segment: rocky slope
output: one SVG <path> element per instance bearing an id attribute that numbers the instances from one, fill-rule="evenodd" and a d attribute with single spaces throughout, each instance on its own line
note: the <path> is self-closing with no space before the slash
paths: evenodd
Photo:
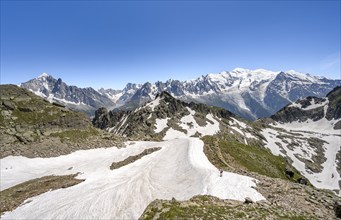
<path id="1" fill-rule="evenodd" d="M 162 82 L 138 84 L 128 83 L 124 90 L 102 89 L 96 91 L 90 88 L 82 89 L 72 86 L 68 86 L 60 80 L 57 80 L 50 76 L 44 75 L 25 83 L 21 84 L 22 87 L 27 88 L 44 97 L 61 102 L 71 108 L 85 111 L 93 115 L 94 111 L 99 107 L 116 108 L 132 110 L 148 101 L 154 100 L 155 96 L 163 91 L 166 91 L 176 98 L 188 102 L 192 101 L 220 107 L 224 108 L 239 116 L 249 120 L 254 120 L 261 117 L 269 117 L 288 104 L 297 100 L 308 96 L 323 97 L 335 87 L 341 85 L 341 80 L 333 80 L 322 77 L 317 77 L 292 71 L 282 72 L 275 72 L 262 69 L 252 70 L 238 68 L 231 71 L 217 74 L 208 74 L 193 80 L 182 81 L 176 80 L 170 80 Z"/>
<path id="2" fill-rule="evenodd" d="M 56 102 L 66 106 L 71 109 L 83 112 L 89 115 L 93 114 L 95 110 L 103 106 L 110 108 L 114 106 L 114 100 L 110 99 L 107 95 L 104 95 L 90 87 L 88 88 L 79 88 L 75 86 L 70 86 L 63 82 L 62 79 L 56 79 L 49 75 L 44 73 L 38 77 L 27 82 L 21 84 L 20 87 L 27 89 L 44 98 L 52 102 Z M 116 91 L 107 91 L 113 93 L 111 94 L 116 94 Z"/>
<path id="3" fill-rule="evenodd" d="M 109 140 L 102 140 L 103 132 L 93 127 L 89 118 L 81 113 L 70 110 L 56 103 L 50 103 L 40 97 L 25 89 L 12 85 L 0 85 L 1 100 L 0 101 L 0 120 L 1 158 L 11 155 L 22 155 L 32 157 L 41 156 L 46 157 L 69 153 L 78 149 L 86 149 L 92 147 L 99 147 L 108 144 Z M 102 141 L 102 145 L 98 143 Z M 111 144 L 115 143 L 111 140 Z"/>

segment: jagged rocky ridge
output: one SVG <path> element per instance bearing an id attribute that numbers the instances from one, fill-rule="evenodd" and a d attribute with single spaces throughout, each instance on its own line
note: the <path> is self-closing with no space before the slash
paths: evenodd
<path id="1" fill-rule="evenodd" d="M 105 129 L 116 134 L 133 137 L 149 138 L 165 134 L 166 130 L 170 128 L 188 133 L 184 127 L 189 126 L 193 128 L 204 127 L 208 124 L 214 124 L 213 120 L 217 120 L 219 119 L 220 123 L 227 123 L 231 116 L 235 116 L 230 112 L 221 108 L 212 107 L 202 104 L 193 102 L 189 103 L 184 102 L 173 97 L 167 92 L 162 92 L 156 96 L 155 100 L 144 105 L 134 110 L 109 111 L 105 108 L 101 108 L 96 111 L 93 121 L 94 126 L 103 129 Z M 185 116 L 192 117 L 196 121 L 181 121 Z M 191 136 L 202 136 L 203 134 L 198 131 Z"/>
<path id="2" fill-rule="evenodd" d="M 20 87 L 27 89 L 44 98 L 45 98 L 51 102 L 55 102 L 60 103 L 68 107 L 68 108 L 83 112 L 89 114 L 87 115 L 92 115 L 95 110 L 103 106 L 110 108 L 115 105 L 113 101 L 106 95 L 104 95 L 92 88 L 79 88 L 76 86 L 70 86 L 63 82 L 62 79 L 56 79 L 51 76 L 47 74 L 43 74 L 38 77 L 27 82 L 21 84 Z M 111 91 L 109 92 L 115 93 L 115 91 Z"/>
<path id="3" fill-rule="evenodd" d="M 295 103 L 288 105 L 272 116 L 270 117 L 275 121 L 283 123 L 288 123 L 296 121 L 304 122 L 309 119 L 315 122 L 325 118 L 329 121 L 336 120 L 341 118 L 341 101 L 340 103 L 341 95 L 341 86 L 336 87 L 323 98 L 313 97 L 310 96 L 304 99 L 296 101 Z M 341 124 L 339 122 L 334 124 L 334 129 L 341 129 Z"/>
<path id="4" fill-rule="evenodd" d="M 268 117 L 275 113 L 283 107 L 290 103 L 308 96 L 323 97 L 335 87 L 341 85 L 341 80 L 333 80 L 322 77 L 317 77 L 292 71 L 282 72 L 274 72 L 262 69 L 252 70 L 238 68 L 228 72 L 224 72 L 217 74 L 207 74 L 196 79 L 187 81 L 171 80 L 164 82 L 138 84 L 128 83 L 124 90 L 102 89 L 96 91 L 90 88 L 84 90 L 73 86 L 68 86 L 60 80 L 58 82 L 64 86 L 55 85 L 57 81 L 50 76 L 44 75 L 21 85 L 22 87 L 27 88 L 44 97 L 49 97 L 54 100 L 62 102 L 71 108 L 85 111 L 93 115 L 94 111 L 99 107 L 127 109 L 132 110 L 148 101 L 153 100 L 157 94 L 166 91 L 176 98 L 188 102 L 192 101 L 220 107 L 224 108 L 245 119 L 252 120 L 263 117 Z"/>

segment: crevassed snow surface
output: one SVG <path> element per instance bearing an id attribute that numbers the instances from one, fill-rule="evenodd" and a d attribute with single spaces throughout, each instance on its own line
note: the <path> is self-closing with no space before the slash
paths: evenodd
<path id="1" fill-rule="evenodd" d="M 187 138 L 161 142 L 137 142 L 125 148 L 119 149 L 114 147 L 105 149 L 97 149 L 78 151 L 71 154 L 54 158 L 40 158 L 30 159 L 23 157 L 7 157 L 1 160 L 1 190 L 31 179 L 53 174 L 60 175 L 81 172 L 78 178 L 86 179 L 82 183 L 68 188 L 55 190 L 30 198 L 31 202 L 22 205 L 13 211 L 5 213 L 1 218 L 6 219 L 137 219 L 149 203 L 155 199 L 169 199 L 173 197 L 179 200 L 187 200 L 195 195 L 208 194 L 224 199 L 244 200 L 246 196 L 257 202 L 265 198 L 251 187 L 256 185 L 253 178 L 227 172 L 223 172 L 223 177 L 219 177 L 219 171 L 208 160 L 203 151 L 203 142 L 196 138 Z M 112 162 L 120 161 L 131 155 L 135 155 L 150 147 L 161 147 L 161 149 L 130 164 L 115 170 L 108 169 Z"/>

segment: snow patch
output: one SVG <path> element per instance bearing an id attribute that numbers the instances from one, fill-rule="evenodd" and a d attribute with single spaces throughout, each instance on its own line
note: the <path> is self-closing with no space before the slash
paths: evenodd
<path id="1" fill-rule="evenodd" d="M 156 126 L 155 133 L 158 133 L 162 131 L 166 128 L 168 127 L 167 124 L 167 123 L 170 118 L 165 118 L 167 119 L 156 119 L 155 126 Z"/>
<path id="2" fill-rule="evenodd" d="M 156 99 L 148 103 L 145 107 L 150 107 L 152 110 L 153 112 L 156 106 L 157 107 L 160 103 L 160 97 L 157 97 Z"/>

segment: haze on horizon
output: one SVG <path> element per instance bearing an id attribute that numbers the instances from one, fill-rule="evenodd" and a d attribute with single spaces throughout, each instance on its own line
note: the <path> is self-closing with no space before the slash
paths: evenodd
<path id="1" fill-rule="evenodd" d="M 38 1 L 1 1 L 1 84 L 19 84 L 46 72 L 57 78 L 61 78 L 68 84 L 83 87 L 98 87 L 121 89 L 129 82 L 137 83 L 163 81 L 169 79 L 190 80 L 206 74 L 232 70 L 237 67 L 252 69 L 265 69 L 273 71 L 285 71 L 293 69 L 300 72 L 324 76 L 328 78 L 340 79 L 340 1 L 283 1 L 277 2 L 259 1 L 216 1 L 212 2 L 204 1 L 163 1 L 123 2 L 103 1 L 99 2 L 61 1 L 46 2 Z"/>

